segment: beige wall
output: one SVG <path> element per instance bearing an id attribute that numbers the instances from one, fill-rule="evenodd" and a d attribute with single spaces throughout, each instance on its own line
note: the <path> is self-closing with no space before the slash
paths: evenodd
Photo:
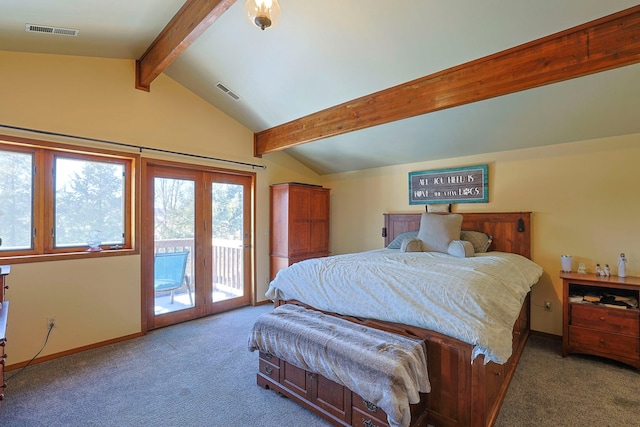
<path id="1" fill-rule="evenodd" d="M 253 133 L 163 74 L 152 83 L 150 93 L 134 89 L 134 61 L 20 53 L 0 51 L 0 124 L 113 141 L 267 165 L 267 170 L 257 169 L 256 208 L 256 256 L 255 275 L 257 299 L 264 300 L 268 282 L 269 184 L 290 180 L 317 183 L 318 176 L 285 154 L 277 153 L 263 159 L 253 158 Z M 141 324 L 140 273 L 140 255 L 81 260 L 55 261 L 13 265 L 8 281 L 10 288 L 6 294 L 11 306 L 7 335 L 10 345 L 8 365 L 30 360 L 42 345 L 46 331 L 46 317 L 55 316 L 58 324 L 41 356 L 45 356 L 140 332 Z M 0 128 L 0 134 L 4 134 L 79 144 L 78 140 L 68 140 Z M 211 166 L 233 169 L 233 165 L 214 162 L 200 162 Z M 188 158 L 163 156 L 174 161 L 189 162 Z M 155 156 L 149 152 L 144 152 L 142 156 Z"/>
<path id="2" fill-rule="evenodd" d="M 332 253 L 345 253 L 382 247 L 384 242 L 381 236 L 384 212 L 422 212 L 423 207 L 408 205 L 408 172 L 482 164 L 489 164 L 489 204 L 458 204 L 453 207 L 456 212 L 473 211 L 497 212 L 504 211 L 532 211 L 532 258 L 544 268 L 545 274 L 533 290 L 532 329 L 558 335 L 562 334 L 562 312 L 561 307 L 562 283 L 558 276 L 560 268 L 560 254 L 573 254 L 575 269 L 578 262 L 585 262 L 589 271 L 593 272 L 596 263 L 610 264 L 613 273 L 617 273 L 617 258 L 621 251 L 628 257 L 627 275 L 640 275 L 640 166 L 640 134 L 551 146 L 396 166 L 323 176 L 323 185 L 332 188 L 332 232 Z M 552 301 L 553 312 L 545 312 L 542 307 L 544 301 Z"/>

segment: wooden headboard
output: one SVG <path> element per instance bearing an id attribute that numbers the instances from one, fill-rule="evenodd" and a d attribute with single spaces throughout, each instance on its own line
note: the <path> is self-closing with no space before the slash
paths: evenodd
<path id="1" fill-rule="evenodd" d="M 462 230 L 480 231 L 493 236 L 493 242 L 489 250 L 514 253 L 531 258 L 530 226 L 531 220 L 531 212 L 506 212 L 502 213 L 460 213 L 463 217 Z M 384 213 L 384 220 L 383 237 L 385 237 L 385 247 L 400 233 L 419 230 L 422 213 Z"/>

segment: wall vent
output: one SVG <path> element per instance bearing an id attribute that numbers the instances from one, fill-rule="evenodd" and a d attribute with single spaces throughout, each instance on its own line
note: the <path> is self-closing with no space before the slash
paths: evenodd
<path id="1" fill-rule="evenodd" d="M 52 34 L 68 36 L 77 36 L 80 30 L 63 28 L 43 25 L 30 24 L 26 24 L 26 32 L 34 32 L 48 34 Z"/>
<path id="2" fill-rule="evenodd" d="M 216 83 L 216 87 L 225 93 L 233 99 L 237 101 L 238 100 L 240 99 L 240 96 L 239 96 L 228 88 L 223 84 L 221 82 L 217 82 L 219 83 Z"/>

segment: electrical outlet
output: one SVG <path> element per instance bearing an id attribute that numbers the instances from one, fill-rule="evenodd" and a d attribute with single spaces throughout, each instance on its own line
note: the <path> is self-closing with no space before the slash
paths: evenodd
<path id="1" fill-rule="evenodd" d="M 56 318 L 52 316 L 47 318 L 47 322 L 46 326 L 48 330 L 50 328 L 54 328 L 57 326 L 56 323 Z"/>
<path id="2" fill-rule="evenodd" d="M 552 310 L 552 303 L 549 301 L 545 301 L 544 303 L 544 307 L 545 311 L 551 312 Z"/>

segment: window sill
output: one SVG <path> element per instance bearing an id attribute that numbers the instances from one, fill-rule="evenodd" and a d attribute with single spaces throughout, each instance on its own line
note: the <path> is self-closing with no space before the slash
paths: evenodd
<path id="1" fill-rule="evenodd" d="M 139 254 L 139 250 L 134 248 L 135 249 L 108 249 L 97 252 L 91 252 L 87 251 L 81 252 L 73 252 L 49 254 L 44 254 L 16 256 L 10 256 L 0 257 L 0 264 L 19 264 L 39 262 L 77 259 L 100 258 L 105 257 L 120 256 L 135 255 Z"/>

